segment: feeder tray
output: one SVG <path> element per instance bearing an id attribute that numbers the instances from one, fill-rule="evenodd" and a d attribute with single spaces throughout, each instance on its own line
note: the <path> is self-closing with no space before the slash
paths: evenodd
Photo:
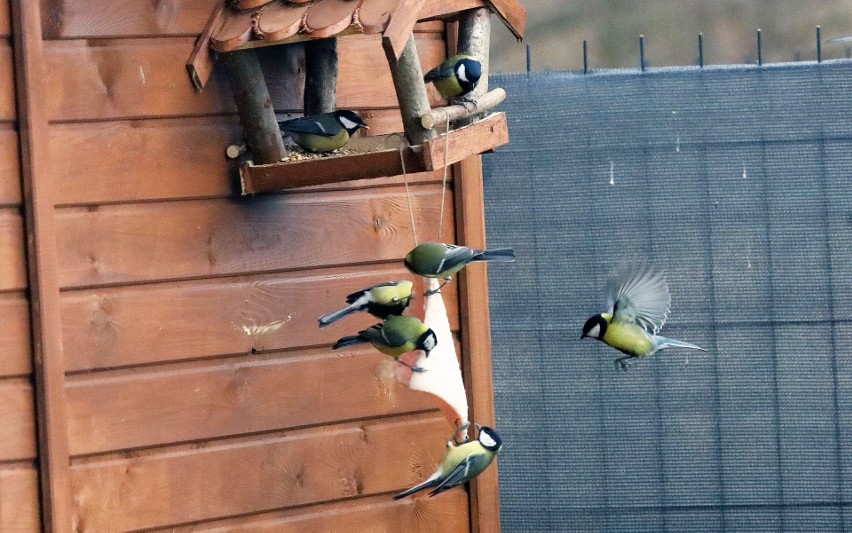
<path id="1" fill-rule="evenodd" d="M 243 162 L 240 168 L 240 177 L 243 194 L 254 194 L 307 186 L 334 183 L 358 179 L 366 179 L 437 170 L 473 155 L 493 150 L 509 141 L 506 114 L 500 111 L 467 126 L 449 131 L 449 140 L 446 133 L 413 147 L 407 145 L 400 134 L 394 134 L 353 138 L 346 146 L 346 153 L 324 157 L 309 157 L 305 159 L 261 165 L 257 165 L 250 161 Z"/>

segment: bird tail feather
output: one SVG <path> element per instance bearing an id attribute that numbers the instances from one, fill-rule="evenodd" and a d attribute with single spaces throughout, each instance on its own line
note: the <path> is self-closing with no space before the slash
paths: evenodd
<path id="1" fill-rule="evenodd" d="M 358 306 L 351 305 L 329 313 L 322 316 L 318 319 L 320 328 L 325 327 L 338 320 L 350 314 L 358 309 Z"/>
<path id="2" fill-rule="evenodd" d="M 478 255 L 474 257 L 474 261 L 486 261 L 507 262 L 511 262 L 515 261 L 515 251 L 510 248 L 496 248 L 492 249 L 482 250 Z"/>
<path id="3" fill-rule="evenodd" d="M 393 499 L 396 500 L 400 499 L 424 489 L 428 488 L 432 486 L 434 480 L 430 479 L 422 483 L 408 489 L 393 496 Z"/>
<path id="4" fill-rule="evenodd" d="M 656 339 L 657 349 L 662 349 L 672 347 L 685 348 L 694 349 L 702 351 L 707 352 L 708 350 L 697 345 L 665 337 L 657 336 Z"/>
<path id="5" fill-rule="evenodd" d="M 332 349 L 336 350 L 341 348 L 363 343 L 368 342 L 367 340 L 362 337 L 358 335 L 353 335 L 340 338 L 334 345 Z"/>

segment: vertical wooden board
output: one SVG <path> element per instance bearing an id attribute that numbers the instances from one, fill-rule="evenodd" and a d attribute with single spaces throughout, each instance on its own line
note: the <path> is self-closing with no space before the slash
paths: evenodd
<path id="1" fill-rule="evenodd" d="M 14 93 L 15 89 L 13 65 L 12 54 L 12 50 L 7 41 L 0 39 L 0 121 L 5 121 L 14 120 L 16 116 L 15 103 L 15 97 Z"/>
<path id="2" fill-rule="evenodd" d="M 425 533 L 464 533 L 469 532 L 468 505 L 466 492 L 459 490 L 452 490 L 432 498 L 411 498 L 395 501 L 386 495 L 319 505 L 285 511 L 180 527 L 159 531 L 175 533 L 204 532 L 267 532 L 288 533 L 354 531 L 354 524 L 358 524 L 358 530 L 364 532 L 390 532 L 397 531 Z"/>
<path id="3" fill-rule="evenodd" d="M 9 6 L 9 1 L 4 1 L 0 3 L 0 37 L 4 38 L 8 38 L 11 34 Z"/>
<path id="4" fill-rule="evenodd" d="M 184 64 L 193 47 L 194 40 L 187 38 L 45 41 L 45 58 L 48 81 L 46 89 L 49 95 L 48 114 L 52 121 L 179 116 L 233 112 L 235 106 L 224 69 L 217 69 L 201 94 L 192 89 Z M 340 67 L 337 97 L 338 106 L 342 108 L 389 108 L 398 106 L 389 71 L 385 64 L 379 36 L 350 36 L 339 40 Z M 303 67 L 295 50 L 279 47 L 257 49 L 276 110 L 302 110 Z M 442 60 L 445 47 L 439 33 L 417 34 L 419 56 L 423 64 L 434 66 Z M 435 103 L 442 100 L 430 85 L 430 100 Z"/>
<path id="5" fill-rule="evenodd" d="M 17 204 L 21 204 L 21 180 L 20 169 L 18 135 L 12 124 L 6 125 L 0 123 L 0 206 Z"/>
<path id="6" fill-rule="evenodd" d="M 43 13 L 42 18 L 43 34 L 45 39 L 68 38 L 101 38 L 115 36 L 143 36 L 196 35 L 201 32 L 203 25 L 218 0 L 162 0 L 154 2 L 143 1 L 105 2 L 98 0 L 43 0 L 42 5 Z"/>
<path id="7" fill-rule="evenodd" d="M 252 439 L 237 443 L 225 443 L 125 458 L 111 458 L 72 465 L 72 491 L 80 530 L 88 531 L 119 531 L 150 528 L 351 498 L 359 496 L 395 491 L 422 480 L 432 472 L 445 451 L 444 444 L 449 425 L 440 415 L 397 421 L 375 421 L 354 426 L 301 431 L 288 436 Z"/>
<path id="8" fill-rule="evenodd" d="M 0 350 L 0 377 L 9 376 L 21 376 L 31 373 L 32 367 L 29 304 L 23 293 L 16 292 L 12 293 L 0 294 L 0 335 L 2 339 L 2 350 Z"/>
<path id="9" fill-rule="evenodd" d="M 35 533 L 40 531 L 40 519 L 37 472 L 33 467 L 0 468 L 0 531 L 11 533 Z"/>
<path id="10" fill-rule="evenodd" d="M 23 222 L 17 208 L 0 209 L 0 291 L 7 290 L 18 290 L 26 288 L 27 284 L 24 256 Z"/>
<path id="11" fill-rule="evenodd" d="M 212 200 L 66 209 L 58 213 L 58 242 L 61 286 L 68 287 L 188 278 L 329 266 L 401 259 L 413 245 L 408 198 L 401 187 L 374 190 L 256 197 L 237 200 Z M 440 209 L 441 186 L 412 187 L 410 198 L 420 239 L 434 238 Z M 453 234 L 449 224 L 445 224 L 449 236 Z M 448 193 L 446 200 L 450 206 L 453 198 Z"/>
<path id="12" fill-rule="evenodd" d="M 432 409 L 438 406 L 429 395 L 411 390 L 395 381 L 394 374 L 399 365 L 370 347 L 295 358 L 263 356 L 246 361 L 235 360 L 202 364 L 179 370 L 164 369 L 133 372 L 87 379 L 85 375 L 71 381 L 67 390 L 71 455 L 82 455 L 273 430 Z"/>
<path id="13" fill-rule="evenodd" d="M 0 380 L 0 461 L 7 460 L 29 460 L 35 458 L 35 425 L 33 389 L 28 381 L 17 378 Z"/>
<path id="14" fill-rule="evenodd" d="M 330 346 L 341 336 L 361 330 L 376 323 L 378 319 L 366 313 L 357 313 L 323 329 L 317 328 L 317 317 L 345 305 L 346 295 L 377 283 L 400 279 L 417 279 L 398 262 L 386 265 L 354 267 L 315 272 L 307 275 L 303 272 L 116 288 L 66 293 L 62 303 L 63 335 L 67 371 L 77 371 L 211 357 L 231 354 L 325 345 Z M 453 284 L 444 290 L 451 326 L 457 325 L 457 293 Z M 418 281 L 416 290 L 422 294 L 422 286 Z M 413 306 L 408 313 L 417 314 Z"/>

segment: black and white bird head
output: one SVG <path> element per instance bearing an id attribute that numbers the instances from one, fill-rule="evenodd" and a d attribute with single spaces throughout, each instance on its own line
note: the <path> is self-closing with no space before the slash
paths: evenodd
<path id="1" fill-rule="evenodd" d="M 488 450 L 497 453 L 502 447 L 502 440 L 497 431 L 489 427 L 476 424 L 477 429 L 480 431 L 477 439 L 482 446 Z"/>
<path id="2" fill-rule="evenodd" d="M 602 339 L 606 331 L 608 324 L 607 320 L 600 314 L 596 314 L 588 319 L 583 327 L 583 332 L 580 338 L 588 337 L 598 339 Z"/>
<path id="3" fill-rule="evenodd" d="M 360 128 L 370 129 L 359 115 L 349 110 L 339 110 L 334 112 L 335 117 L 342 126 L 351 135 Z"/>
<path id="4" fill-rule="evenodd" d="M 481 77 L 481 64 L 478 60 L 470 58 L 463 58 L 458 61 L 454 68 L 455 74 L 461 88 L 467 93 L 473 90 Z"/>
<path id="5" fill-rule="evenodd" d="M 438 341 L 436 335 L 432 329 L 428 329 L 417 339 L 417 347 L 425 351 L 427 356 L 437 345 Z"/>

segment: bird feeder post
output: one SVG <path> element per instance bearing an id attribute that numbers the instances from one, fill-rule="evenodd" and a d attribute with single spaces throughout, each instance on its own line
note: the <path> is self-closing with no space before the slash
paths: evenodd
<path id="1" fill-rule="evenodd" d="M 337 38 L 326 38 L 328 39 L 312 40 L 304 42 L 305 52 L 305 68 L 304 115 L 310 115 L 331 112 L 336 109 L 336 87 L 338 71 Z"/>
<path id="2" fill-rule="evenodd" d="M 235 102 L 238 109 L 247 145 L 255 163 L 266 164 L 278 162 L 287 154 L 279 128 L 272 103 L 259 62 L 253 49 L 245 49 L 222 54 L 229 76 Z"/>
<path id="3" fill-rule="evenodd" d="M 423 74 L 417 52 L 413 34 L 410 34 L 402 54 L 397 58 L 389 39 L 383 39 L 383 45 L 390 68 L 400 108 L 405 136 L 408 142 L 413 145 L 420 145 L 425 141 L 437 136 L 435 129 L 427 129 L 422 126 L 420 117 L 431 110 L 425 85 L 423 79 Z"/>
<path id="4" fill-rule="evenodd" d="M 489 53 L 490 45 L 490 27 L 491 13 L 488 8 L 477 8 L 463 13 L 459 18 L 458 31 L 458 43 L 457 47 L 458 53 L 467 54 L 475 57 L 480 61 L 482 70 L 480 78 L 471 96 L 477 98 L 488 92 Z M 481 114 L 462 119 L 458 122 L 458 126 L 470 124 L 481 118 Z"/>

